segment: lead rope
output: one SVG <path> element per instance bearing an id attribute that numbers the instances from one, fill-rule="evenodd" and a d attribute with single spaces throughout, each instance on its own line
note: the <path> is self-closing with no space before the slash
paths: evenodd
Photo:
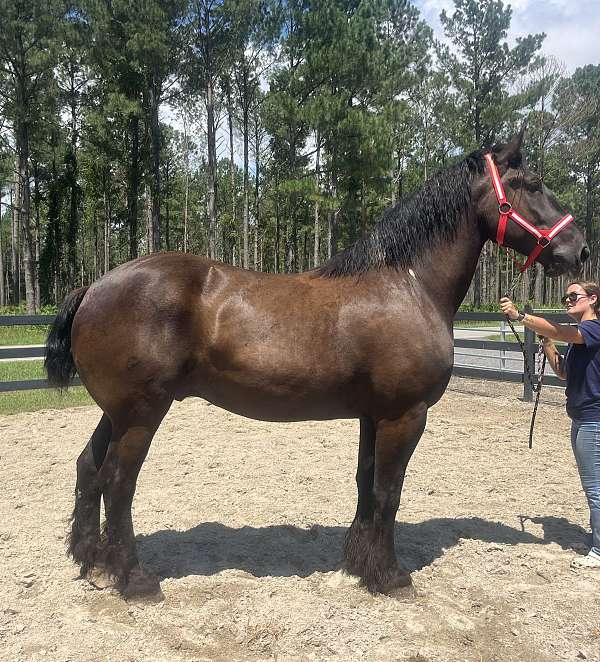
<path id="1" fill-rule="evenodd" d="M 538 350 L 536 357 L 536 362 L 538 370 L 538 377 L 536 381 L 531 370 L 524 344 L 514 326 L 510 318 L 506 315 L 506 319 L 519 345 L 523 355 L 524 365 L 524 379 L 528 379 L 533 392 L 536 394 L 533 412 L 530 427 L 528 447 L 532 449 L 534 426 L 541 393 L 546 362 L 546 356 L 543 347 L 543 340 L 539 339 Z M 522 272 L 518 272 L 511 283 L 508 292 L 505 296 L 513 300 L 514 291 L 522 276 Z"/>

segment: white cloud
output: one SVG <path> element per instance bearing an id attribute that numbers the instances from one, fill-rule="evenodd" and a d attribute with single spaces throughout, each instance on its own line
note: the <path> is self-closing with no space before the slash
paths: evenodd
<path id="1" fill-rule="evenodd" d="M 565 64 L 569 74 L 582 65 L 600 63 L 600 2 L 596 0 L 513 0 L 504 4 L 510 4 L 513 10 L 510 34 L 511 39 L 531 33 L 543 32 L 547 35 L 542 48 L 544 54 L 553 55 Z M 454 5 L 453 0 L 412 0 L 420 10 L 423 17 L 432 27 L 438 39 L 443 37 L 439 16 L 443 8 L 451 14 Z"/>

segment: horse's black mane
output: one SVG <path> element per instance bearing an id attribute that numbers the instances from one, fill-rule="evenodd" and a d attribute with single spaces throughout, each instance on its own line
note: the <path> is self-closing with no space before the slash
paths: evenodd
<path id="1" fill-rule="evenodd" d="M 354 245 L 336 255 L 316 270 L 318 274 L 327 277 L 333 277 L 358 274 L 388 266 L 405 269 L 415 264 L 424 249 L 440 241 L 451 241 L 455 238 L 460 221 L 471 202 L 470 186 L 473 175 L 482 172 L 484 165 L 484 151 L 479 150 L 470 154 L 458 163 L 443 170 L 426 182 L 421 189 L 385 211 L 376 226 L 359 239 Z"/>

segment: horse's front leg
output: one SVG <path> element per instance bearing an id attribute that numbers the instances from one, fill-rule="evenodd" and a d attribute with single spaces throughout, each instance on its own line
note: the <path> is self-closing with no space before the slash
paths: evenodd
<path id="1" fill-rule="evenodd" d="M 344 553 L 346 569 L 351 573 L 359 576 L 370 591 L 386 593 L 411 584 L 410 575 L 399 567 L 394 548 L 394 526 L 406 469 L 411 456 L 425 428 L 427 409 L 426 404 L 421 404 L 408 411 L 397 420 L 380 420 L 376 424 L 370 419 L 361 419 L 361 434 L 357 475 L 358 505 L 355 518 L 347 534 Z"/>

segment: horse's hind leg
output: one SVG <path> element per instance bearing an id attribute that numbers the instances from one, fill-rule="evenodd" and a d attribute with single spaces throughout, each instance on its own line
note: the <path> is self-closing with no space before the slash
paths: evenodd
<path id="1" fill-rule="evenodd" d="M 103 463 L 112 433 L 112 426 L 108 417 L 104 414 L 86 446 L 77 460 L 77 477 L 75 493 L 75 504 L 72 517 L 71 531 L 68 540 L 68 552 L 75 562 L 81 566 L 81 576 L 89 575 L 95 565 L 100 538 L 100 518 L 101 484 L 98 472 Z"/>
<path id="2" fill-rule="evenodd" d="M 141 568 L 137 555 L 131 510 L 138 475 L 154 435 L 170 405 L 170 401 L 156 406 L 142 405 L 137 407 L 135 415 L 131 415 L 125 420 L 113 421 L 115 429 L 105 460 L 100 472 L 106 519 L 104 547 L 102 551 L 102 562 L 108 573 L 115 578 L 117 587 L 126 598 L 140 596 L 154 596 L 161 597 L 160 584 L 156 577 Z"/>
<path id="3" fill-rule="evenodd" d="M 374 481 L 376 429 L 374 421 L 368 417 L 360 417 L 360 437 L 356 480 L 358 491 L 357 511 L 353 522 L 346 536 L 344 550 L 344 557 L 345 567 L 348 572 L 361 577 L 368 550 L 368 533 L 364 530 L 372 527 L 374 508 L 373 487 Z"/>
<path id="4" fill-rule="evenodd" d="M 425 404 L 412 408 L 396 421 L 382 420 L 377 423 L 375 430 L 365 427 L 365 438 L 364 442 L 361 428 L 361 448 L 357 478 L 359 490 L 359 504 L 356 516 L 347 536 L 345 548 L 345 564 L 348 571 L 359 576 L 370 591 L 386 593 L 410 584 L 410 576 L 399 567 L 394 548 L 394 526 L 407 465 L 425 427 L 427 408 Z M 374 446 L 374 453 L 369 452 Z"/>

